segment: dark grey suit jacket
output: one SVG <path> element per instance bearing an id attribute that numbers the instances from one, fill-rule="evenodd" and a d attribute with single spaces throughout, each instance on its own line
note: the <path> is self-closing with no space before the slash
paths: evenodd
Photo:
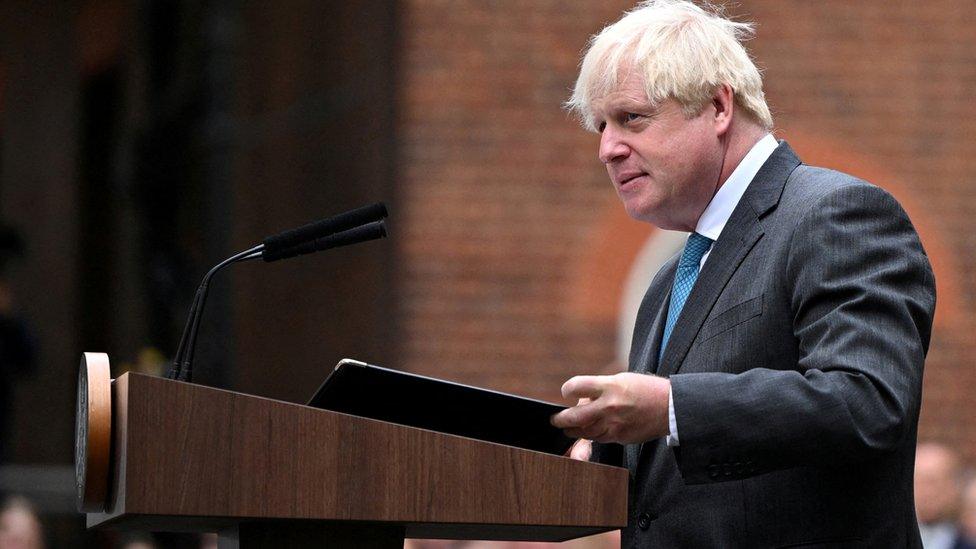
<path id="1" fill-rule="evenodd" d="M 928 347 L 935 303 L 934 276 L 914 228 L 902 208 L 887 192 L 847 175 L 802 164 L 784 141 L 755 176 L 714 246 L 680 315 L 660 365 L 657 359 L 677 257 L 668 262 L 654 278 L 639 310 L 630 354 L 630 370 L 670 376 L 680 444 L 670 449 L 662 439 L 625 447 L 596 444 L 593 459 L 627 466 L 631 472 L 630 522 L 623 534 L 623 547 L 918 547 L 920 543 L 914 511 L 912 479 L 924 357 Z"/>

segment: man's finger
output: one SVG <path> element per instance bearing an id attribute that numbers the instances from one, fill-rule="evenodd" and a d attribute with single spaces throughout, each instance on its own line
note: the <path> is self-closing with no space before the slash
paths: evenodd
<path id="1" fill-rule="evenodd" d="M 588 403 L 568 408 L 554 415 L 551 419 L 551 424 L 556 427 L 561 429 L 578 428 L 591 424 L 598 418 L 599 410 L 593 403 Z"/>
<path id="2" fill-rule="evenodd" d="M 605 383 L 604 379 L 608 376 L 585 376 L 575 376 L 571 378 L 562 385 L 561 391 L 563 398 L 586 398 L 595 399 L 601 396 Z"/>
<path id="3" fill-rule="evenodd" d="M 583 427 L 575 428 L 569 428 L 564 431 L 566 435 L 572 438 L 579 438 L 591 440 L 599 440 L 606 439 L 608 432 L 607 428 L 604 425 L 592 424 Z"/>
<path id="4" fill-rule="evenodd" d="M 570 451 L 570 458 L 582 461 L 589 461 L 592 454 L 592 441 L 585 439 L 580 439 L 573 445 Z"/>

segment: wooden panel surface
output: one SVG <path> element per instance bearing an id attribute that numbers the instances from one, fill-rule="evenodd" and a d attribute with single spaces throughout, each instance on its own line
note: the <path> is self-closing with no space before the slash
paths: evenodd
<path id="1" fill-rule="evenodd" d="M 232 392 L 129 373 L 116 380 L 117 393 L 127 392 L 115 416 L 128 424 L 115 451 L 125 454 L 119 472 L 116 503 L 107 514 L 89 516 L 89 525 L 126 517 L 134 524 L 152 522 L 151 516 L 184 517 L 203 526 L 230 518 L 305 519 L 343 521 L 399 522 L 408 525 L 408 532 L 429 534 L 441 531 L 468 537 L 491 537 L 491 525 L 506 536 L 524 539 L 558 539 L 620 527 L 626 523 L 627 470 L 574 461 L 569 459 L 407 427 Z"/>

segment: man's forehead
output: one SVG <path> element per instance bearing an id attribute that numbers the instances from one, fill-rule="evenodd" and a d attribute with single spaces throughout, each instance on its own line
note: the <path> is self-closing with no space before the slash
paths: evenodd
<path id="1" fill-rule="evenodd" d="M 625 77 L 619 80 L 618 84 L 614 86 L 601 95 L 594 99 L 591 106 L 594 113 L 608 110 L 625 105 L 645 107 L 649 108 L 654 106 L 649 100 L 642 80 L 638 74 L 632 72 Z"/>

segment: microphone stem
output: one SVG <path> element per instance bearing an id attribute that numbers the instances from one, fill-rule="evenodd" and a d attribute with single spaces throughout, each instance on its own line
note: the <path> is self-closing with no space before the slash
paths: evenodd
<path id="1" fill-rule="evenodd" d="M 167 378 L 190 382 L 192 378 L 192 363 L 194 356 L 196 340 L 211 279 L 219 271 L 232 263 L 260 259 L 271 261 L 331 248 L 353 244 L 387 236 L 382 219 L 388 215 L 384 204 L 379 203 L 348 212 L 324 221 L 315 223 L 268 238 L 262 243 L 229 257 L 208 271 L 199 286 L 189 310 L 188 319 L 183 331 Z"/>
<path id="2" fill-rule="evenodd" d="M 169 379 L 177 379 L 181 368 L 182 358 L 184 354 L 185 348 L 192 322 L 198 306 L 201 291 L 198 287 L 188 312 L 188 317 L 186 322 L 170 369 L 166 376 Z"/>
<path id="3" fill-rule="evenodd" d="M 196 338 L 211 279 L 218 271 L 235 262 L 252 259 L 254 254 L 260 254 L 264 247 L 263 243 L 238 253 L 226 259 L 212 268 L 205 276 L 197 291 L 184 332 L 177 351 L 170 377 L 183 381 L 192 381 L 192 363 Z"/>

